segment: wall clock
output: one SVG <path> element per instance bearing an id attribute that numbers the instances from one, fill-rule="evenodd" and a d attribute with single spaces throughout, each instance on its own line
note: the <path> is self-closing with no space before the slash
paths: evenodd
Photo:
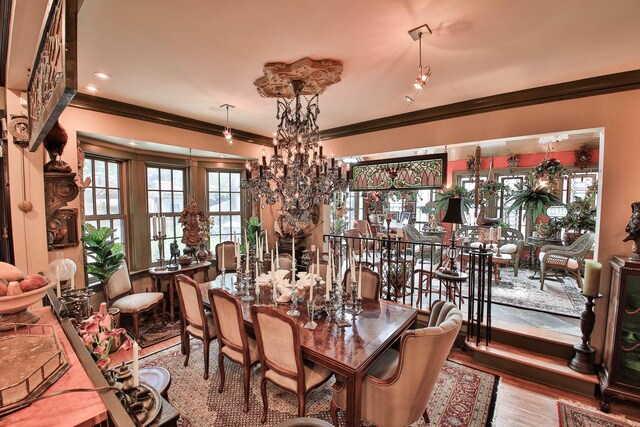
<path id="1" fill-rule="evenodd" d="M 27 116 L 21 115 L 12 115 L 9 124 L 9 131 L 14 138 L 14 143 L 18 145 L 23 148 L 28 145 L 29 137 L 29 120 Z"/>

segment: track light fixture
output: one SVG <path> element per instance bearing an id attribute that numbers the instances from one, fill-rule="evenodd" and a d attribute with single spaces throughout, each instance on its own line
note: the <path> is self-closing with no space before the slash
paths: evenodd
<path id="1" fill-rule="evenodd" d="M 223 135 L 229 145 L 233 145 L 233 137 L 229 127 L 229 109 L 232 108 L 236 108 L 232 105 L 226 104 L 222 104 L 220 108 L 226 108 L 226 124 L 225 128 L 223 132 Z"/>
<path id="2" fill-rule="evenodd" d="M 411 104 L 414 102 L 417 95 L 424 87 L 426 83 L 431 77 L 431 66 L 423 66 L 422 61 L 422 47 L 421 43 L 423 34 L 433 34 L 429 27 L 426 24 L 408 31 L 413 40 L 419 42 L 419 72 L 417 77 L 413 83 L 413 87 L 416 91 L 414 95 L 412 96 L 405 95 L 404 98 L 407 103 Z"/>

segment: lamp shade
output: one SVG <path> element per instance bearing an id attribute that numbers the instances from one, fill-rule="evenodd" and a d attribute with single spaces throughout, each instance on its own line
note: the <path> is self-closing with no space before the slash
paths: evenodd
<path id="1" fill-rule="evenodd" d="M 462 211 L 462 199 L 458 198 L 449 199 L 447 210 L 444 217 L 441 222 L 445 223 L 462 224 L 464 223 L 464 217 Z"/>

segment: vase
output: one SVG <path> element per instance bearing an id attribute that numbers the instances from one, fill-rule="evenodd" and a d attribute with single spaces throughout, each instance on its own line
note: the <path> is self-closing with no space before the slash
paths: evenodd
<path id="1" fill-rule="evenodd" d="M 112 330 L 116 329 L 120 327 L 120 309 L 116 308 L 109 308 L 108 312 L 111 316 L 111 328 Z M 122 344 L 122 335 L 118 335 L 111 338 L 112 341 L 110 349 L 110 352 L 114 352 L 118 350 Z"/>

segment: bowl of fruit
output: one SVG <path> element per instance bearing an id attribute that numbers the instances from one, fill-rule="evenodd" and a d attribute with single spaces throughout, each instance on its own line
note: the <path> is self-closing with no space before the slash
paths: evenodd
<path id="1" fill-rule="evenodd" d="M 37 274 L 29 274 L 25 276 L 19 269 L 10 264 L 0 262 L 0 314 L 16 314 L 25 311 L 28 307 L 41 300 L 48 289 L 52 288 L 56 282 L 49 282 L 44 276 Z"/>

